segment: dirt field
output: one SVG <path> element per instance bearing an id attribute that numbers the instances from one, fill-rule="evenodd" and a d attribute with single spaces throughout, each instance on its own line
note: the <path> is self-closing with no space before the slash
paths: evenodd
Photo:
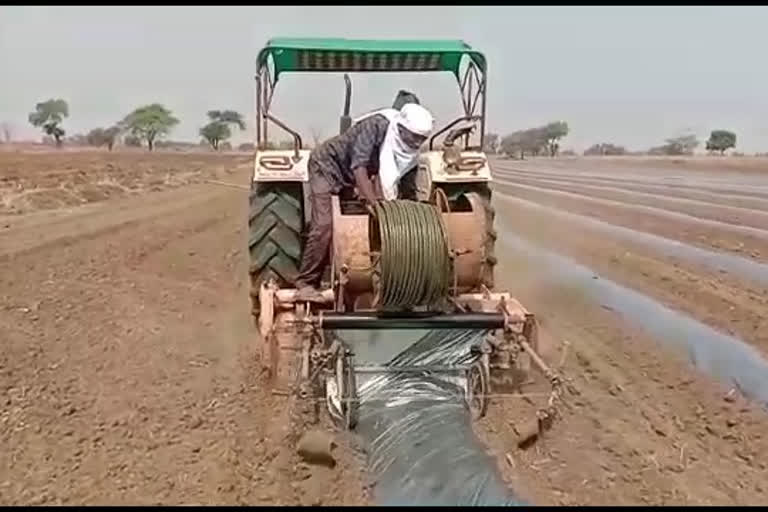
<path id="1" fill-rule="evenodd" d="M 0 152 L 0 215 L 21 214 L 43 210 L 67 208 L 137 194 L 160 191 L 200 182 L 207 179 L 225 176 L 233 170 L 232 161 L 237 164 L 248 162 L 248 156 L 223 158 L 214 154 L 182 154 L 167 152 L 148 153 L 144 152 L 122 152 L 118 157 L 102 151 L 93 150 L 80 152 L 62 152 L 50 151 L 33 154 L 22 152 Z"/>
<path id="2" fill-rule="evenodd" d="M 248 159 L 173 155 L 93 155 L 67 154 L 58 164 L 54 155 L 38 155 L 2 162 L 3 173 L 33 184 L 49 183 L 55 173 L 68 185 L 81 169 L 94 179 L 113 178 L 109 169 L 142 176 L 133 193 L 121 198 L 76 208 L 0 217 L 0 331 L 4 345 L 0 357 L 0 386 L 4 400 L 0 423 L 0 504 L 62 503 L 145 504 L 161 503 L 306 504 L 365 502 L 358 454 L 346 451 L 351 443 L 339 443 L 336 470 L 302 464 L 289 446 L 284 399 L 277 403 L 260 386 L 248 301 L 246 236 L 247 202 L 241 190 L 204 184 L 149 193 L 150 181 L 173 172 L 188 173 L 190 183 L 218 173 L 231 174 L 230 181 L 248 182 Z"/>
<path id="3" fill-rule="evenodd" d="M 565 280 L 547 285 L 547 269 L 536 259 L 510 251 L 500 258 L 500 283 L 510 289 L 527 307 L 538 314 L 545 334 L 551 341 L 569 340 L 571 353 L 564 367 L 581 392 L 564 418 L 542 442 L 527 452 L 514 451 L 514 438 L 506 426 L 515 423 L 519 407 L 509 399 L 492 405 L 504 409 L 503 419 L 488 417 L 481 428 L 500 461 L 508 453 L 512 461 L 500 466 L 516 491 L 537 504 L 764 504 L 768 416 L 730 390 L 689 367 L 682 355 L 662 348 L 643 328 L 614 312 L 611 303 L 589 301 L 582 290 Z M 583 221 L 583 216 L 720 252 L 735 252 L 752 261 L 764 261 L 763 238 L 745 236 L 736 226 L 708 226 L 705 219 L 761 226 L 755 218 L 768 212 L 768 202 L 754 202 L 741 219 L 728 219 L 719 207 L 768 186 L 768 174 L 746 177 L 738 170 L 722 170 L 716 178 L 733 189 L 708 205 L 684 201 L 703 198 L 699 185 L 711 169 L 685 165 L 683 171 L 648 167 L 648 162 L 609 164 L 575 160 L 566 163 L 544 159 L 526 162 L 497 160 L 495 193 L 526 200 L 497 203 L 503 228 L 514 233 L 544 249 L 556 252 L 594 270 L 598 276 L 632 288 L 719 331 L 732 334 L 768 354 L 768 287 L 764 281 L 704 265 L 701 261 L 685 259 L 686 252 L 668 254 L 645 242 L 641 235 L 618 237 L 611 227 Z M 637 181 L 664 190 L 655 196 L 637 194 Z M 639 211 L 637 205 L 651 205 L 660 210 L 652 213 Z M 664 216 L 665 211 L 689 214 L 689 218 Z M 617 204 L 596 204 L 593 198 L 609 198 Z M 691 188 L 667 187 L 676 179 Z M 556 211 L 576 213 L 580 216 L 556 215 Z M 557 195 L 561 191 L 580 195 Z M 668 336 L 675 337 L 673 324 Z"/>
<path id="4" fill-rule="evenodd" d="M 256 335 L 249 318 L 246 241 L 247 202 L 243 190 L 204 183 L 207 178 L 247 184 L 250 162 L 247 156 L 92 153 L 0 154 L 0 367 L 0 388 L 4 390 L 0 419 L 0 503 L 177 504 L 363 504 L 369 501 L 363 454 L 352 438 L 337 435 L 336 469 L 305 465 L 295 453 L 283 400 L 266 392 L 256 369 Z M 570 283 L 549 279 L 547 265 L 503 243 L 504 229 L 592 268 L 600 277 L 624 284 L 768 353 L 768 293 L 758 271 L 768 252 L 760 215 L 768 215 L 768 178 L 756 170 L 720 169 L 693 163 L 651 166 L 647 161 L 611 163 L 574 160 L 496 161 L 497 193 L 536 203 L 497 200 L 499 287 L 506 287 L 541 319 L 541 335 L 555 344 L 564 339 L 571 343 L 564 369 L 579 392 L 552 431 L 526 452 L 515 448 L 512 430 L 522 406 L 513 399 L 496 399 L 478 429 L 516 494 L 536 504 L 757 504 L 766 502 L 768 416 L 734 391 L 691 369 L 680 355 L 657 344 L 661 341 Z M 684 242 L 689 246 L 748 259 L 757 276 L 709 266 L 646 243 L 582 221 L 585 217 Z M 754 227 L 754 232 L 702 221 L 708 220 Z M 552 209 L 580 215 L 566 217 Z"/>

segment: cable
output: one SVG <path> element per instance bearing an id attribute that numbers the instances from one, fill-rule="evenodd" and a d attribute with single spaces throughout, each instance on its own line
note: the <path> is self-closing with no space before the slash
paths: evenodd
<path id="1" fill-rule="evenodd" d="M 407 200 L 394 200 L 378 202 L 374 208 L 375 219 L 377 220 L 381 244 L 381 254 L 379 262 L 380 282 L 378 306 L 384 309 L 401 309 L 423 306 L 429 307 L 438 305 L 448 295 L 452 271 L 450 253 L 447 241 L 447 232 L 440 212 L 434 205 Z"/>

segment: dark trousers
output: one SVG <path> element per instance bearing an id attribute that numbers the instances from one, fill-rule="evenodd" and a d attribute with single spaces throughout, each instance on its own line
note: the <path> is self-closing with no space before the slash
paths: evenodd
<path id="1" fill-rule="evenodd" d="M 295 287 L 300 288 L 307 285 L 319 287 L 325 268 L 329 260 L 333 230 L 332 219 L 332 203 L 331 198 L 332 188 L 327 178 L 322 174 L 314 161 L 310 159 L 309 166 L 309 176 L 311 215 L 309 230 L 303 252 L 301 264 Z"/>

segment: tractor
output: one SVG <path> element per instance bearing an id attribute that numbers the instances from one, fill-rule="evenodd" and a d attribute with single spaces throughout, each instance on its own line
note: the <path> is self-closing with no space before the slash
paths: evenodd
<path id="1" fill-rule="evenodd" d="M 357 422 L 359 402 L 354 346 L 336 334 L 344 330 L 451 329 L 484 329 L 489 333 L 458 370 L 464 378 L 466 403 L 473 418 L 481 418 L 487 411 L 493 378 L 535 366 L 545 374 L 555 394 L 560 378 L 539 355 L 536 318 L 507 292 L 494 289 L 496 231 L 491 196 L 492 171 L 483 148 L 486 127 L 487 65 L 485 56 L 460 40 L 373 40 L 272 38 L 258 54 L 256 80 L 256 155 L 249 200 L 250 291 L 253 316 L 261 334 L 261 360 L 274 392 L 324 400 L 334 421 L 351 430 Z M 353 193 L 341 193 L 333 197 L 333 237 L 329 268 L 322 289 L 323 303 L 297 302 L 295 282 L 302 256 L 302 238 L 310 215 L 307 197 L 309 149 L 305 148 L 302 136 L 269 111 L 280 76 L 296 72 L 343 73 L 345 92 L 339 132 L 351 127 L 352 73 L 449 73 L 456 78 L 464 114 L 437 128 L 422 148 L 413 177 L 416 199 L 386 201 L 371 213 Z M 292 137 L 293 147 L 278 149 L 268 141 L 270 127 L 278 127 Z M 413 290 L 422 285 L 434 291 L 429 303 L 421 303 Z M 539 411 L 537 425 L 554 415 L 551 398 Z M 394 372 L 406 370 L 385 364 L 373 371 Z M 412 263 L 410 278 L 400 272 L 406 261 Z M 431 229 L 431 239 L 418 229 Z"/>

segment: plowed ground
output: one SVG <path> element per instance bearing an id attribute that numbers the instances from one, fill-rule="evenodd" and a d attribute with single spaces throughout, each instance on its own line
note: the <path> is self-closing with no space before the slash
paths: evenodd
<path id="1" fill-rule="evenodd" d="M 359 504 L 369 502 L 362 452 L 351 438 L 337 434 L 336 469 L 305 465 L 296 455 L 284 397 L 274 396 L 263 386 L 257 363 L 258 338 L 249 316 L 246 242 L 247 192 L 205 182 L 208 178 L 248 184 L 250 163 L 248 156 L 71 152 L 59 154 L 0 153 L 0 472 L 0 504 L 64 503 L 111 504 Z M 610 304 L 595 304 L 566 283 L 542 284 L 540 262 L 507 249 L 499 238 L 498 286 L 507 288 L 541 319 L 541 336 L 552 344 L 550 360 L 558 360 L 563 338 L 570 343 L 563 370 L 579 392 L 545 438 L 527 450 L 516 449 L 512 428 L 532 407 L 515 398 L 496 398 L 478 428 L 516 494 L 538 504 L 764 504 L 768 416 L 739 396 L 688 367 L 686 362 L 611 310 Z M 697 217 L 760 228 L 768 209 L 768 179 L 758 171 L 671 166 L 680 179 L 669 180 L 669 168 L 650 168 L 648 163 L 570 161 L 498 162 L 496 192 L 706 248 L 761 261 L 767 254 L 762 236 L 695 221 Z M 541 209 L 498 207 L 497 218 L 526 239 L 579 261 L 605 277 L 636 289 L 719 330 L 733 334 L 764 351 L 768 351 L 766 289 L 759 282 L 660 253 L 648 246 L 615 239 L 576 220 L 563 221 Z M 642 205 L 692 216 L 688 220 L 625 205 Z"/>

